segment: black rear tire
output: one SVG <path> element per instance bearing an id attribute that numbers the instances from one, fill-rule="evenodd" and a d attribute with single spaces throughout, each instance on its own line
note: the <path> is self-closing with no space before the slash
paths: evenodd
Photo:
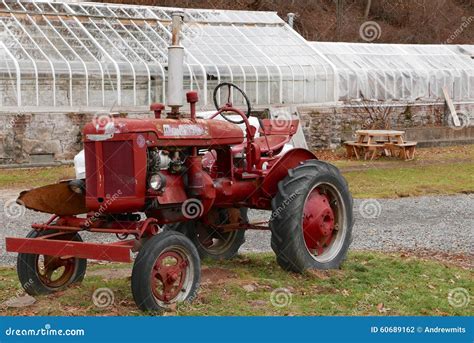
<path id="1" fill-rule="evenodd" d="M 201 259 L 224 260 L 230 259 L 236 256 L 240 248 L 245 242 L 245 230 L 235 230 L 225 233 L 203 227 L 199 227 L 201 223 L 193 221 L 165 225 L 164 230 L 171 230 L 180 232 L 187 236 L 193 243 L 196 247 L 199 253 Z M 219 224 L 229 224 L 229 218 L 228 209 L 218 209 L 219 219 Z M 248 208 L 240 208 L 240 222 L 248 223 Z M 210 240 L 216 241 L 210 245 L 203 244 L 203 240 Z"/>
<path id="2" fill-rule="evenodd" d="M 338 268 L 346 257 L 352 238 L 353 214 L 353 201 L 346 181 L 337 168 L 325 162 L 314 160 L 308 160 L 288 172 L 288 176 L 278 183 L 278 191 L 272 202 L 273 213 L 270 223 L 272 233 L 271 244 L 273 250 L 277 256 L 277 262 L 283 269 L 301 273 L 309 269 L 333 269 Z M 309 196 L 318 186 L 325 190 L 337 221 L 329 243 L 322 254 L 314 254 L 306 243 L 303 227 L 304 207 Z"/>
<path id="3" fill-rule="evenodd" d="M 185 236 L 181 233 L 173 231 L 164 231 L 149 239 L 141 249 L 134 263 L 131 280 L 131 287 L 134 300 L 137 306 L 143 311 L 147 311 L 155 313 L 160 313 L 167 309 L 175 303 L 184 302 L 191 302 L 196 298 L 200 283 L 200 259 L 197 251 L 193 243 Z M 167 258 L 166 254 L 173 256 L 177 256 L 176 261 L 177 266 L 181 261 L 186 261 L 185 266 L 178 268 L 180 271 L 176 273 L 183 282 L 169 286 L 176 295 L 170 299 L 165 296 L 165 288 L 162 274 L 158 273 L 159 268 L 156 266 L 161 266 L 161 258 Z M 157 284 L 153 284 L 154 278 L 158 279 Z"/>
<path id="4" fill-rule="evenodd" d="M 87 266 L 87 259 L 79 258 L 72 258 L 70 264 L 73 269 L 69 274 L 70 276 L 65 278 L 63 282 L 57 282 L 55 286 L 49 285 L 44 281 L 46 277 L 42 276 L 40 268 L 38 264 L 38 259 L 42 256 L 35 254 L 19 253 L 17 259 L 17 272 L 19 280 L 26 293 L 33 295 L 38 295 L 49 294 L 61 290 L 74 283 L 80 283 L 84 278 Z M 25 238 L 35 238 L 55 233 L 58 231 L 54 230 L 49 230 L 43 231 L 31 230 Z M 74 233 L 56 237 L 54 239 L 66 240 L 82 242 L 80 235 L 76 233 Z"/>

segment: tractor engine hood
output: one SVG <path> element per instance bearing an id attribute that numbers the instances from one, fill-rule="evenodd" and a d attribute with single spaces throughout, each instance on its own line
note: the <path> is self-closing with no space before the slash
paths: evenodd
<path id="1" fill-rule="evenodd" d="M 198 119 L 194 120 L 188 118 L 174 119 L 134 119 L 114 118 L 104 123 L 94 121 L 84 126 L 84 141 L 94 141 L 113 140 L 114 135 L 140 133 L 148 133 L 147 138 L 150 142 L 149 145 L 165 147 L 168 146 L 183 146 L 214 147 L 238 144 L 244 142 L 244 134 L 239 126 L 231 123 L 219 120 Z"/>

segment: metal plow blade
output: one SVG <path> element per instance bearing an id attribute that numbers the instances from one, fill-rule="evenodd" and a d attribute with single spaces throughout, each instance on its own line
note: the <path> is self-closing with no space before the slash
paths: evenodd
<path id="1" fill-rule="evenodd" d="M 63 182 L 61 183 L 53 184 L 21 192 L 16 202 L 29 209 L 41 212 L 60 215 L 61 216 L 75 215 L 85 213 L 89 212 L 88 211 L 85 205 L 85 196 L 82 194 L 77 194 L 70 189 L 67 182 Z"/>

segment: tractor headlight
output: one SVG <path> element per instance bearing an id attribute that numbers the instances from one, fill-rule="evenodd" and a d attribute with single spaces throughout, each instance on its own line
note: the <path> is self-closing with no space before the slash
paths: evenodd
<path id="1" fill-rule="evenodd" d="M 162 174 L 158 173 L 152 175 L 149 180 L 149 187 L 154 190 L 157 191 L 163 189 L 165 186 L 166 180 L 164 176 Z"/>

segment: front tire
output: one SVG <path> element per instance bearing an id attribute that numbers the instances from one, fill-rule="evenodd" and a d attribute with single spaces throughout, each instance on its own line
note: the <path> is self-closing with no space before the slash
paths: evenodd
<path id="1" fill-rule="evenodd" d="M 61 290 L 74 283 L 81 283 L 86 273 L 87 263 L 87 259 L 71 257 L 67 259 L 45 255 L 19 253 L 17 259 L 17 272 L 20 283 L 26 292 L 31 295 L 36 295 L 49 294 Z M 68 233 L 53 238 L 60 240 L 82 242 L 80 235 L 76 233 Z M 25 237 L 30 238 L 35 238 L 51 234 L 58 232 L 54 230 L 39 231 L 33 230 Z"/>
<path id="2" fill-rule="evenodd" d="M 160 313 L 178 302 L 191 302 L 196 298 L 200 282 L 200 259 L 197 250 L 191 241 L 181 233 L 172 231 L 164 231 L 149 239 L 141 249 L 134 263 L 131 280 L 131 285 L 133 297 L 136 304 L 141 310 Z"/>
<path id="3" fill-rule="evenodd" d="M 288 176 L 278 183 L 278 191 L 272 202 L 273 213 L 270 223 L 272 234 L 271 242 L 272 248 L 277 256 L 277 262 L 283 269 L 301 273 L 309 269 L 333 269 L 338 268 L 345 258 L 352 238 L 353 214 L 352 216 L 353 201 L 346 182 L 336 167 L 324 162 L 316 160 L 308 160 L 288 172 Z"/>

